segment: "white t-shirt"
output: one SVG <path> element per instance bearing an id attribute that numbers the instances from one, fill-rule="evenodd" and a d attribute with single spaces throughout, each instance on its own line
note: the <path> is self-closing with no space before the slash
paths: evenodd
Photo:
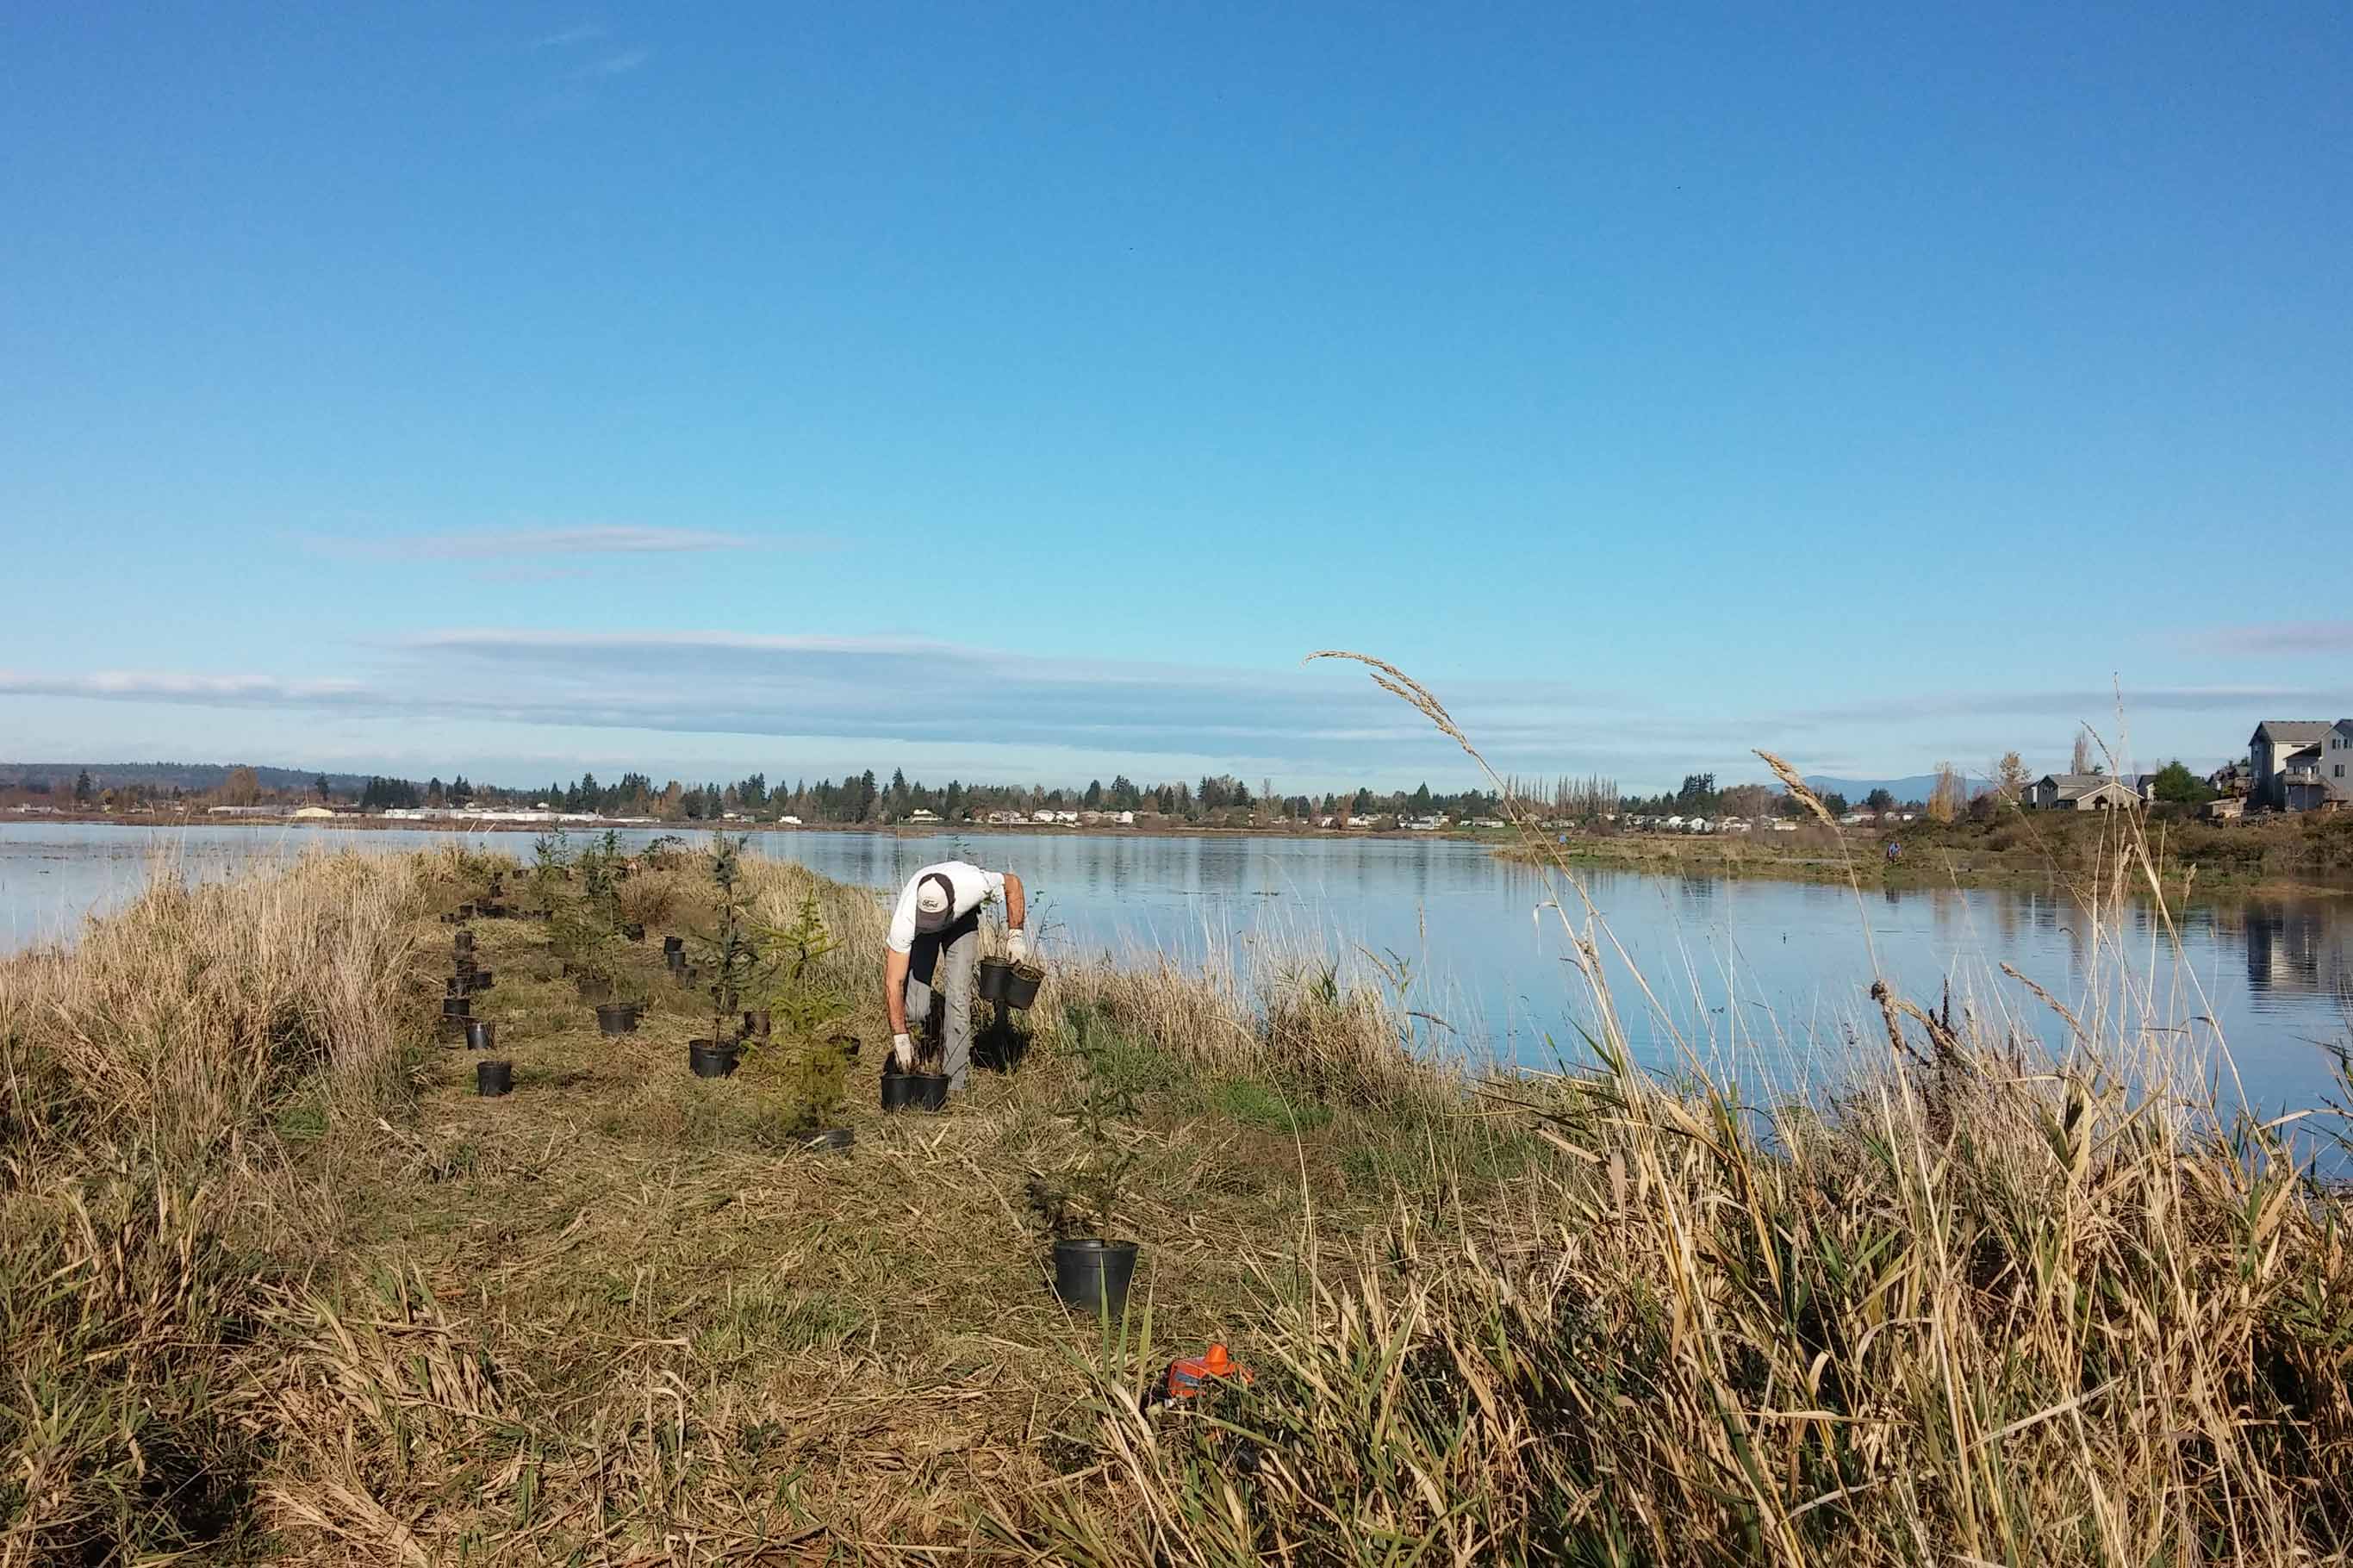
<path id="1" fill-rule="evenodd" d="M 898 900 L 886 939 L 889 950 L 900 953 L 910 952 L 916 932 L 916 900 L 919 887 L 927 877 L 939 876 L 946 879 L 953 893 L 949 921 L 958 921 L 989 899 L 1004 900 L 1004 873 L 986 870 L 963 861 L 948 861 L 923 868 L 907 881 Z"/>

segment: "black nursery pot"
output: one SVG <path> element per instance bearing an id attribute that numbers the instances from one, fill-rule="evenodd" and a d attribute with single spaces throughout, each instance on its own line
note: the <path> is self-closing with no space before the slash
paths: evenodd
<path id="1" fill-rule="evenodd" d="M 1097 1315 L 1117 1316 L 1124 1310 L 1139 1251 L 1137 1243 L 1088 1238 L 1055 1240 L 1052 1247 L 1054 1292 L 1066 1307 Z"/>
<path id="2" fill-rule="evenodd" d="M 734 1043 L 697 1039 L 690 1041 L 689 1063 L 691 1072 L 699 1078 L 712 1079 L 733 1076 L 740 1062 L 740 1049 Z"/>
<path id="3" fill-rule="evenodd" d="M 663 950 L 666 954 L 683 953 L 683 938 L 676 935 L 668 935 L 663 938 Z"/>
<path id="4" fill-rule="evenodd" d="M 442 1016 L 447 1018 L 463 1018 L 470 1016 L 470 998 L 460 995 L 444 996 L 442 1006 Z"/>
<path id="5" fill-rule="evenodd" d="M 1006 1005 L 1018 1010 L 1028 1008 L 1035 1000 L 1043 978 L 1043 970 L 1037 965 L 1027 963 L 1011 966 L 1006 984 L 1002 999 Z"/>
<path id="6" fill-rule="evenodd" d="M 979 998 L 986 1001 L 1001 1002 L 1005 999 L 1012 968 L 1010 962 L 1000 958 L 990 957 L 982 959 L 977 965 Z"/>
<path id="7" fill-rule="evenodd" d="M 846 1152 L 853 1146 L 854 1130 L 839 1128 L 793 1134 L 793 1140 L 804 1150 L 814 1152 Z"/>
<path id="8" fill-rule="evenodd" d="M 915 1103 L 915 1087 L 917 1080 L 914 1075 L 886 1071 L 881 1078 L 881 1109 L 886 1112 L 896 1112 Z"/>
<path id="9" fill-rule="evenodd" d="M 460 921 L 473 918 L 477 912 L 477 907 L 471 903 L 464 903 L 459 905 L 456 912 L 457 917 Z"/>
<path id="10" fill-rule="evenodd" d="M 910 1104 L 917 1109 L 928 1111 L 944 1111 L 948 1102 L 950 1079 L 944 1075 L 915 1074 L 911 1076 L 913 1087 Z"/>
<path id="11" fill-rule="evenodd" d="M 596 1015 L 600 1033 L 607 1036 L 620 1036 L 635 1031 L 638 1022 L 638 1009 L 635 1004 L 607 1004 L 596 1006 Z"/>
<path id="12" fill-rule="evenodd" d="M 470 1049 L 484 1050 L 494 1048 L 496 1026 L 493 1021 L 470 1017 L 466 1022 L 465 1028 L 467 1047 Z"/>
<path id="13" fill-rule="evenodd" d="M 642 941 L 647 933 L 642 923 L 635 922 L 628 922 L 623 925 L 622 930 L 625 938 L 632 942 Z"/>
<path id="14" fill-rule="evenodd" d="M 510 1093 L 512 1089 L 512 1063 L 507 1060 L 485 1060 L 477 1063 L 477 1092 L 483 1097 L 499 1097 Z"/>
<path id="15" fill-rule="evenodd" d="M 469 984 L 470 990 L 476 992 L 487 991 L 492 988 L 494 981 L 494 972 L 489 969 L 479 969 L 471 974 Z"/>
<path id="16" fill-rule="evenodd" d="M 453 935 L 453 952 L 459 955 L 470 955 L 474 949 L 475 940 L 474 933 L 469 931 L 459 931 Z"/>

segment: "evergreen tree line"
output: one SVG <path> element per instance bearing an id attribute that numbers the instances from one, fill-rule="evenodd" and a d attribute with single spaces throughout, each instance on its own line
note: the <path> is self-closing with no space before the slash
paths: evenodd
<path id="1" fill-rule="evenodd" d="M 726 782 L 655 784 L 645 773 L 629 773 L 608 784 L 588 772 L 576 780 L 525 790 L 473 784 L 460 774 L 448 781 L 372 777 L 357 797 L 363 809 L 480 807 L 552 809 L 671 821 L 712 821 L 735 815 L 763 821 L 789 816 L 809 824 L 880 824 L 902 821 L 923 810 L 948 821 L 985 820 L 991 812 L 1081 811 L 1125 812 L 1199 824 L 1312 823 L 1322 816 L 1461 818 L 1504 816 L 1503 798 L 1493 790 L 1435 792 L 1425 783 L 1411 790 L 1282 794 L 1262 779 L 1255 786 L 1229 773 L 1141 784 L 1124 774 L 1079 785 L 996 784 L 951 780 L 943 786 L 869 770 L 841 778 L 771 784 L 765 772 Z M 1615 796 L 1609 781 L 1562 781 L 1546 784 L 1510 781 L 1525 808 L 1545 816 L 1568 810 L 1589 816 L 1591 802 Z"/>

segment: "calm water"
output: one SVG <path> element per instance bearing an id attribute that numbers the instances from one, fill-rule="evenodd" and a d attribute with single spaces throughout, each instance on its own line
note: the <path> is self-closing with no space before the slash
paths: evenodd
<path id="1" fill-rule="evenodd" d="M 1617 939 L 1655 993 L 1645 1001 L 1613 951 L 1607 959 L 1626 1029 L 1648 1060 L 1667 1064 L 1687 1050 L 1704 1063 L 1792 1087 L 1840 1059 L 1844 1041 L 1879 1029 L 1865 992 L 1873 963 L 1926 1006 L 1943 994 L 2055 1040 L 2053 1016 L 1998 967 L 2005 962 L 2080 1013 L 2114 994 L 2119 972 L 2149 994 L 2187 1052 L 2206 1056 L 2219 1030 L 2251 1098 L 2263 1106 L 2307 1105 L 2330 1089 L 2326 1042 L 2345 1040 L 2353 992 L 2353 900 L 2290 897 L 2197 905 L 2182 917 L 2179 962 L 2147 912 L 2099 932 L 2065 897 L 2006 889 L 1869 893 L 1802 884 L 1593 872 L 1588 884 Z M 853 883 L 892 889 L 916 867 L 955 852 L 1025 876 L 1047 952 L 1154 949 L 1184 958 L 1314 945 L 1366 981 L 1397 987 L 1439 1020 L 1431 1034 L 1531 1065 L 1577 1053 L 1577 1027 L 1592 1016 L 1542 878 L 1453 842 L 1030 835 L 919 839 L 806 831 L 761 836 L 755 848 Z M 135 890 L 157 846 L 177 850 L 190 876 L 216 876 L 322 842 L 364 851 L 402 851 L 452 837 L 439 832 L 196 826 L 157 830 L 92 825 L 0 824 L 0 951 L 61 938 Z M 528 860 L 531 835 L 470 835 L 476 844 Z M 655 834 L 636 829 L 620 836 L 634 847 Z"/>

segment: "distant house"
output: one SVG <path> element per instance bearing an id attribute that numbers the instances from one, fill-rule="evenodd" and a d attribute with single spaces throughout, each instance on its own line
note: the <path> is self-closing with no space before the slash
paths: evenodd
<path id="1" fill-rule="evenodd" d="M 2128 808 L 2139 803 L 2141 797 L 2133 786 L 2104 774 L 2047 774 L 2026 788 L 2021 803 L 2031 809 L 2086 811 Z"/>
<path id="2" fill-rule="evenodd" d="M 2292 812 L 2341 810 L 2353 804 L 2353 720 L 2341 720 L 2333 724 L 2314 746 L 2303 749 L 2293 754 L 2284 776 L 2284 808 Z"/>
<path id="3" fill-rule="evenodd" d="M 919 808 L 911 813 L 908 819 L 911 823 L 921 824 L 938 824 L 942 819 L 938 814 L 928 809 Z"/>
<path id="4" fill-rule="evenodd" d="M 1119 826 L 1134 826 L 1135 823 L 1135 814 L 1131 809 L 1116 813 L 1113 819 Z M 1326 818 L 1324 823 L 1328 826 L 1330 819 Z"/>
<path id="5" fill-rule="evenodd" d="M 2310 774 L 2300 782 L 2310 784 L 2319 781 L 2325 742 L 2344 725 L 2343 720 L 2334 725 L 2325 721 L 2266 721 L 2257 726 L 2249 742 L 2250 802 L 2254 807 L 2279 810 L 2298 809 L 2288 803 L 2288 786 L 2291 774 Z"/>
<path id="6" fill-rule="evenodd" d="M 331 819 L 337 814 L 326 807 L 318 805 L 305 805 L 292 814 L 295 818 L 307 820 L 324 819 Z"/>
<path id="7" fill-rule="evenodd" d="M 794 815 L 782 815 L 776 819 L 779 825 L 797 826 L 802 826 L 802 820 Z"/>

